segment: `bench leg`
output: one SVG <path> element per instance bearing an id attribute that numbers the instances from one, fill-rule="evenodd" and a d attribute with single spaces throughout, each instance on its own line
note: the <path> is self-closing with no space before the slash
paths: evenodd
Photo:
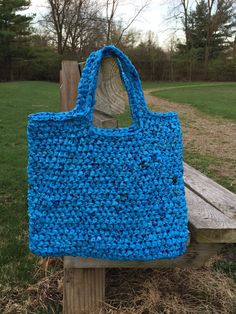
<path id="1" fill-rule="evenodd" d="M 92 268 L 88 269 L 74 268 L 64 268 L 64 275 L 63 308 L 63 314 L 102 314 L 103 312 L 102 307 L 105 300 L 105 269 L 98 269 Z"/>

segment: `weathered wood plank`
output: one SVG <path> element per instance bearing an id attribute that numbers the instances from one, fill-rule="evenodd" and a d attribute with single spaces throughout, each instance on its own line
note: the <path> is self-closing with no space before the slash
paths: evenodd
<path id="1" fill-rule="evenodd" d="M 97 110 L 95 110 L 94 117 L 94 125 L 99 128 L 114 128 L 118 127 L 118 124 L 117 119 L 111 117 L 111 116 Z"/>
<path id="2" fill-rule="evenodd" d="M 191 235 L 197 242 L 212 243 L 236 243 L 236 221 L 233 219 L 228 217 L 214 207 L 210 204 L 204 201 L 200 196 L 196 194 L 192 191 L 185 187 L 186 194 L 186 198 L 188 206 L 189 214 L 189 224 Z"/>
<path id="3" fill-rule="evenodd" d="M 236 194 L 235 194 L 218 184 L 195 169 L 185 163 L 184 164 L 184 168 L 185 184 L 188 188 L 192 190 L 207 202 L 218 209 L 228 217 L 236 220 Z"/>
<path id="4" fill-rule="evenodd" d="M 173 259 L 167 259 L 151 261 L 143 262 L 145 261 L 117 261 L 101 259 L 88 258 L 65 256 L 64 259 L 64 265 L 65 269 L 70 268 L 70 269 L 75 268 L 124 268 L 154 268 L 177 267 L 199 267 L 204 265 L 208 261 L 211 256 L 215 254 L 223 246 L 220 244 L 215 244 L 199 243 L 193 242 L 188 248 L 186 254 L 180 257 Z"/>
<path id="5" fill-rule="evenodd" d="M 102 269 L 74 269 L 76 268 L 68 269 L 68 268 L 64 270 L 65 275 L 64 284 L 63 305 L 64 303 L 63 312 L 65 314 L 102 314 L 102 304 L 105 298 L 105 269 L 101 268 Z"/>
<path id="6" fill-rule="evenodd" d="M 63 111 L 69 111 L 74 108 L 76 99 L 77 97 L 77 88 L 80 77 L 80 71 L 79 73 L 78 63 L 75 61 L 70 61 L 64 60 L 66 61 L 62 61 L 62 68 L 60 72 L 60 110 Z"/>
<path id="7" fill-rule="evenodd" d="M 64 60 L 66 61 L 62 61 L 62 68 L 60 72 L 60 111 L 68 111 L 74 108 L 77 96 L 77 88 L 80 77 L 80 72 L 78 64 L 76 61 L 70 61 Z M 109 115 L 103 112 L 96 109 L 94 112 L 94 126 L 101 128 L 113 128 L 117 127 L 117 120 Z M 97 102 L 102 108 L 102 98 L 100 97 Z M 99 91 L 100 87 L 98 87 L 99 94 L 103 94 L 103 91 Z M 96 106 L 97 108 L 97 103 Z"/>
<path id="8" fill-rule="evenodd" d="M 125 107 L 128 102 L 128 98 L 122 83 L 119 72 L 116 62 L 114 58 L 104 58 L 101 64 L 97 86 L 96 97 L 96 102 L 95 109 L 96 109 L 110 115 L 115 114 L 119 114 L 125 111 Z M 79 64 L 81 71 L 85 63 L 81 63 Z"/>

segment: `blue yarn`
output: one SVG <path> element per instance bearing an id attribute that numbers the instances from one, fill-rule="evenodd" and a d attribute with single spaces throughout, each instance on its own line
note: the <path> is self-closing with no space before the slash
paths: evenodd
<path id="1" fill-rule="evenodd" d="M 41 256 L 62 256 L 67 255 L 122 260 L 150 260 L 177 257 L 185 252 L 188 235 L 187 224 L 187 212 L 184 189 L 182 153 L 182 135 L 177 113 L 156 113 L 148 111 L 144 98 L 140 80 L 137 72 L 129 59 L 120 50 L 113 46 L 107 46 L 89 55 L 80 80 L 76 107 L 70 112 L 53 113 L 45 112 L 29 115 L 28 120 L 28 196 L 30 243 L 30 251 Z M 93 115 L 99 66 L 104 56 L 115 56 L 130 102 L 133 123 L 129 128 L 101 129 L 93 127 Z"/>

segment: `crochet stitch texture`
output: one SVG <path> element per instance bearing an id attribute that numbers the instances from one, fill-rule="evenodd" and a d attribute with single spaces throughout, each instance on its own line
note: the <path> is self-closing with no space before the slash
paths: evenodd
<path id="1" fill-rule="evenodd" d="M 156 113 L 148 111 L 144 98 L 138 74 L 131 62 L 120 50 L 113 46 L 107 46 L 89 55 L 79 85 L 76 107 L 71 112 L 50 113 L 46 111 L 28 116 L 28 200 L 30 243 L 30 251 L 41 256 L 62 256 L 66 255 L 123 260 L 150 260 L 177 257 L 185 252 L 188 235 L 187 224 L 187 212 L 184 189 L 182 153 L 182 135 L 177 113 Z M 99 67 L 104 56 L 115 56 L 128 95 L 134 124 L 127 128 L 101 129 L 93 127 L 93 114 L 95 102 L 95 96 Z"/>

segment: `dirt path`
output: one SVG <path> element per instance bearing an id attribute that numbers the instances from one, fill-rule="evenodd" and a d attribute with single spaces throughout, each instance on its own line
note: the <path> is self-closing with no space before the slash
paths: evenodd
<path id="1" fill-rule="evenodd" d="M 230 121 L 230 120 L 212 117 L 202 113 L 190 105 L 175 103 L 153 96 L 149 94 L 155 90 L 150 89 L 145 91 L 145 97 L 148 103 L 154 111 L 174 111 L 178 112 L 180 118 L 183 131 L 184 145 L 186 150 L 196 151 L 203 155 L 214 157 L 219 161 L 215 171 L 217 171 L 219 175 L 226 176 L 232 179 L 232 185 L 236 184 L 236 123 Z"/>

